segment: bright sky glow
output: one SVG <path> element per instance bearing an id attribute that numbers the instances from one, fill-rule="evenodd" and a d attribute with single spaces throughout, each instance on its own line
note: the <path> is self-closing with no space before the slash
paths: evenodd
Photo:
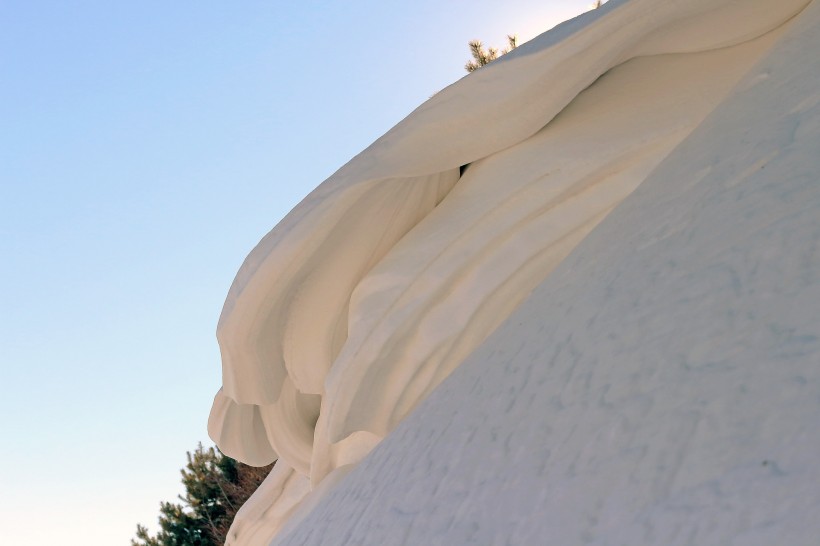
<path id="1" fill-rule="evenodd" d="M 4 544 L 109 546 L 128 543 L 138 521 L 154 528 L 160 500 L 172 500 L 180 491 L 179 474 L 186 452 L 207 439 L 205 424 L 213 395 L 220 384 L 220 361 L 214 333 L 221 306 L 234 275 L 248 251 L 306 193 L 435 92 L 463 76 L 468 40 L 478 38 L 490 45 L 505 46 L 505 34 L 518 33 L 520 43 L 589 8 L 589 0 L 423 1 L 398 5 L 378 1 L 280 3 L 276 2 L 55 2 L 14 0 L 0 4 L 0 363 L 3 393 L 0 397 L 0 523 Z"/>

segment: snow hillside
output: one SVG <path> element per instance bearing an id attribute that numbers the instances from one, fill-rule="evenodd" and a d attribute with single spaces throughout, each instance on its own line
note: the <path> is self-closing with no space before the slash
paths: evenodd
<path id="1" fill-rule="evenodd" d="M 814 545 L 820 536 L 820 466 L 820 251 L 820 55 L 820 4 L 815 3 L 772 53 L 748 75 L 731 99 L 716 111 L 548 277 L 522 307 L 300 524 L 281 544 L 676 544 Z"/>
<path id="2" fill-rule="evenodd" d="M 820 529 L 810 515 L 820 509 L 820 472 L 810 464 L 820 450 L 820 190 L 820 60 L 820 2 L 612 0 L 607 6 L 560 26 L 436 95 L 314 191 L 254 249 L 237 276 L 219 322 L 224 384 L 215 399 L 208 430 L 224 452 L 255 465 L 279 458 L 275 470 L 237 516 L 227 544 L 290 544 L 773 544 L 812 544 Z"/>

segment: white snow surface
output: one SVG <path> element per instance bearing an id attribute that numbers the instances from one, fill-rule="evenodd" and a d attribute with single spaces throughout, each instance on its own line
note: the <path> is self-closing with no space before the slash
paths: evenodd
<path id="1" fill-rule="evenodd" d="M 215 399 L 208 430 L 224 452 L 254 465 L 280 458 L 272 474 L 236 517 L 227 544 L 668 544 L 816 544 L 820 533 L 820 431 L 820 2 L 757 0 L 613 0 L 603 7 L 558 27 L 442 91 L 318 187 L 252 251 L 231 288 L 218 328 L 225 384 Z"/>

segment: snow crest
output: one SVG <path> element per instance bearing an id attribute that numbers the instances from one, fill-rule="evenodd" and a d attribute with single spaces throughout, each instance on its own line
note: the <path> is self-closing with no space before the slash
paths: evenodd
<path id="1" fill-rule="evenodd" d="M 238 515 L 227 544 L 266 544 L 286 524 L 293 526 L 489 336 L 611 211 L 637 188 L 733 92 L 733 88 L 788 30 L 785 24 L 808 4 L 808 0 L 688 0 L 684 1 L 612 0 L 603 7 L 567 22 L 440 92 L 319 186 L 258 244 L 243 264 L 228 295 L 217 332 L 223 359 L 223 388 L 216 394 L 208 432 L 224 452 L 249 464 L 264 465 L 278 458 L 276 470 Z"/>

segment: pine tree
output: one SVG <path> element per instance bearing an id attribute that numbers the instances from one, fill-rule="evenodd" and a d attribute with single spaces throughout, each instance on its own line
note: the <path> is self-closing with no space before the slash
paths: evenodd
<path id="1" fill-rule="evenodd" d="M 500 56 L 509 52 L 517 47 L 517 35 L 507 35 L 508 43 L 508 47 L 503 50 L 499 53 L 498 49 L 491 47 L 485 50 L 483 43 L 479 40 L 471 40 L 468 44 L 473 59 L 469 61 L 465 64 L 465 68 L 468 73 L 472 72 L 488 64 Z M 607 0 L 595 0 L 591 6 L 594 10 L 600 8 Z"/>
<path id="2" fill-rule="evenodd" d="M 181 503 L 161 502 L 159 519 L 160 531 L 153 537 L 143 525 L 137 525 L 136 539 L 131 541 L 132 546 L 223 546 L 228 530 L 238 509 L 258 487 L 274 465 L 258 468 L 245 465 L 223 454 L 213 447 L 206 449 L 200 443 L 195 451 L 187 453 L 187 465 L 181 471 L 185 494 L 179 497 Z"/>
<path id="3" fill-rule="evenodd" d="M 464 65 L 467 72 L 472 72 L 479 68 L 488 64 L 500 56 L 506 54 L 517 47 L 517 36 L 513 35 L 507 35 L 508 47 L 501 51 L 500 55 L 498 49 L 491 47 L 485 50 L 483 44 L 480 40 L 471 40 L 468 44 L 473 60 L 469 61 Z"/>

